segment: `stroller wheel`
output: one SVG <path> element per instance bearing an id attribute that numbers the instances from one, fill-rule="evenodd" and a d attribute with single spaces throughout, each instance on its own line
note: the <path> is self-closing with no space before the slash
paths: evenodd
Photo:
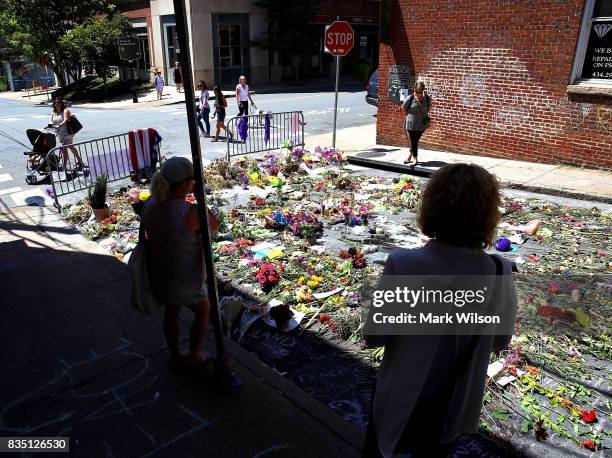
<path id="1" fill-rule="evenodd" d="M 26 183 L 31 184 L 35 184 L 37 183 L 37 179 L 36 175 L 32 174 L 33 175 L 27 175 L 26 178 Z"/>

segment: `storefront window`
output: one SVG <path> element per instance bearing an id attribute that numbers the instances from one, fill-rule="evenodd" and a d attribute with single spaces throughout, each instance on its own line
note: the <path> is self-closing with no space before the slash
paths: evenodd
<path id="1" fill-rule="evenodd" d="M 585 7 L 585 15 L 583 19 L 581 33 L 577 50 L 574 71 L 574 81 L 578 83 L 592 83 L 612 86 L 612 0 L 587 0 Z"/>
<path id="2" fill-rule="evenodd" d="M 234 67 L 240 67 L 242 64 L 242 57 L 240 35 L 240 25 L 235 25 L 219 24 L 219 51 L 220 65 L 225 68 Z"/>

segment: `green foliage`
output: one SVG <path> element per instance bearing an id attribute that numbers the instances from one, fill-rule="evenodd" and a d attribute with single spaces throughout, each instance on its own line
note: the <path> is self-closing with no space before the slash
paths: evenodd
<path id="1" fill-rule="evenodd" d="M 88 192 L 88 199 L 90 206 L 94 209 L 101 209 L 106 206 L 107 184 L 108 179 L 107 175 L 103 174 L 97 177 L 92 191 L 91 187 Z"/>
<path id="2" fill-rule="evenodd" d="M 104 79 L 91 75 L 83 77 L 78 83 L 73 83 L 64 87 L 53 91 L 52 97 L 61 97 L 74 103 L 79 102 L 101 102 L 113 98 L 132 94 L 132 85 L 130 80 L 121 80 L 117 77 L 113 77 L 107 80 L 105 85 Z M 152 85 L 147 81 L 136 81 L 137 94 L 146 94 Z"/>
<path id="3" fill-rule="evenodd" d="M 105 81 L 111 76 L 110 66 L 120 64 L 118 49 L 120 37 L 126 34 L 130 26 L 127 16 L 120 14 L 116 14 L 111 17 L 98 17 L 89 19 L 69 31 L 60 38 L 60 45 L 71 59 L 78 61 L 90 73 L 94 72 Z"/>
<path id="4" fill-rule="evenodd" d="M 63 48 L 59 39 L 73 28 L 98 14 L 111 13 L 115 7 L 110 0 L 1 0 L 0 13 L 0 34 L 9 46 L 14 49 L 23 57 L 32 60 L 41 55 L 47 55 L 49 59 L 49 66 L 58 76 L 61 86 L 65 85 L 64 72 L 68 73 L 73 79 L 78 80 L 80 76 L 80 62 L 72 51 Z"/>
<path id="5" fill-rule="evenodd" d="M 296 0 L 288 2 L 285 0 L 256 0 L 254 4 L 267 11 L 268 19 L 268 30 L 263 41 L 255 42 L 256 45 L 264 49 L 271 49 L 279 52 L 291 48 L 299 51 L 305 46 L 310 43 L 310 21 L 319 11 L 319 2 L 316 0 Z"/>

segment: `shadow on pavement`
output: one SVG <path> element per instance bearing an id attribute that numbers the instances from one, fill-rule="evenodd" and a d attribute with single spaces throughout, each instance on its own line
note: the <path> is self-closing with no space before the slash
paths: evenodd
<path id="1" fill-rule="evenodd" d="M 129 307 L 130 281 L 126 266 L 111 256 L 105 255 L 96 244 L 86 241 L 71 226 L 55 228 L 50 222 L 44 223 L 44 232 L 37 222 L 58 217 L 42 211 L 31 225 L 24 215 L 2 213 L 0 229 L 0 341 L 4 351 L 0 355 L 4 375 L 0 392 L 0 436 L 68 436 L 72 454 L 79 456 L 219 456 L 245 457 L 260 456 L 358 456 L 358 448 L 343 440 L 240 363 L 232 360 L 232 366 L 244 383 L 244 389 L 237 395 L 224 395 L 213 388 L 211 364 L 196 376 L 176 375 L 168 370 L 168 357 L 161 327 L 163 312 L 159 309 L 151 318 L 140 315 Z M 182 329 L 184 344 L 187 338 L 188 327 Z M 191 314 L 184 310 L 187 325 Z"/>

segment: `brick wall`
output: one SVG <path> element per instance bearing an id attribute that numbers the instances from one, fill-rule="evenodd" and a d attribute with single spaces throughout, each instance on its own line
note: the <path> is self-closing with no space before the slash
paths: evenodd
<path id="1" fill-rule="evenodd" d="M 404 65 L 409 67 L 418 80 L 424 81 L 433 100 L 431 126 L 422 138 L 421 145 L 426 148 L 547 163 L 564 163 L 610 169 L 612 165 L 612 96 L 567 95 L 566 90 L 570 80 L 574 55 L 579 31 L 584 0 L 448 0 L 393 0 L 393 6 L 389 44 L 380 43 L 379 86 L 379 108 L 377 122 L 377 143 L 408 146 L 399 105 L 390 101 L 387 96 L 388 68 L 392 65 Z"/>

